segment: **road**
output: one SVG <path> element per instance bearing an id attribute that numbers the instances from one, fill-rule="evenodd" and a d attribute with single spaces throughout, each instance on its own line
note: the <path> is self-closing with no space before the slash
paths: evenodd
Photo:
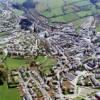
<path id="1" fill-rule="evenodd" d="M 44 99 L 45 100 L 52 100 L 50 96 L 47 92 L 36 79 L 32 76 L 31 72 L 29 72 L 30 78 L 35 82 L 37 86 L 41 91 L 43 95 Z M 39 74 L 35 72 L 33 72 L 38 78 L 40 81 L 40 82 L 44 83 L 42 79 L 43 78 L 40 78 Z"/>
<path id="2" fill-rule="evenodd" d="M 24 92 L 25 92 L 28 99 L 29 100 L 33 100 L 31 95 L 28 90 L 27 85 L 29 83 L 25 82 L 24 81 L 22 78 L 20 72 L 19 74 L 19 81 L 20 83 L 23 87 Z"/>

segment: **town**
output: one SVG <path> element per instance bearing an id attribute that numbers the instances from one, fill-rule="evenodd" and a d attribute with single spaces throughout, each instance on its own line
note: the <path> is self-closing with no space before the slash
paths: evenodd
<path id="1" fill-rule="evenodd" d="M 84 23 L 81 24 L 79 32 L 77 32 L 73 23 L 63 24 L 56 23 L 55 25 L 48 25 L 48 23 L 47 19 L 42 16 L 38 16 L 36 12 L 34 10 L 35 15 L 32 14 L 31 9 L 28 13 L 25 8 L 27 15 L 23 17 L 24 16 L 17 16 L 13 13 L 12 8 L 8 8 L 7 5 L 3 4 L 5 8 L 0 9 L 0 31 L 0 35 L 4 35 L 0 38 L 0 55 L 4 55 L 0 59 L 0 84 L 3 84 L 6 79 L 8 89 L 17 88 L 18 91 L 21 99 L 18 100 L 100 100 L 100 32 L 96 32 L 96 22 L 99 20 L 95 20 L 94 16 L 89 16 Z M 17 68 L 10 69 L 8 65 L 7 64 L 8 58 L 10 59 L 24 59 L 28 61 L 23 66 L 21 61 Z M 10 67 L 14 67 L 16 65 L 14 65 Z M 14 60 L 11 62 L 12 64 Z M 3 75 L 4 78 L 1 77 Z M 28 20 L 31 19 L 32 21 Z"/>

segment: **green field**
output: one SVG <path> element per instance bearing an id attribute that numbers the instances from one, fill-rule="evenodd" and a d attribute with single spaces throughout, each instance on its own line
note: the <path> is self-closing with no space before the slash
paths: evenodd
<path id="1" fill-rule="evenodd" d="M 75 26 L 79 26 L 80 21 L 79 23 L 78 20 L 81 21 L 79 20 L 84 20 L 86 17 L 94 15 L 100 14 L 100 3 L 96 3 L 96 4 L 98 7 L 97 9 L 96 6 L 91 3 L 90 0 L 39 0 L 39 2 L 36 7 L 36 10 L 42 15 L 48 18 L 48 22 L 50 23 L 55 22 L 62 22 L 67 23 L 71 22 L 75 24 Z M 24 12 L 19 10 L 14 9 L 15 14 L 21 16 L 25 13 Z M 15 3 L 17 3 L 21 4 L 25 2 L 27 0 L 10 0 L 13 1 Z M 99 28 L 96 29 L 99 30 Z"/>
<path id="2" fill-rule="evenodd" d="M 6 82 L 3 86 L 0 86 L 0 100 L 21 100 L 18 90 L 15 88 L 8 89 Z"/>
<path id="3" fill-rule="evenodd" d="M 78 19 L 78 18 L 75 14 L 71 13 L 70 14 L 62 16 L 57 17 L 55 18 L 51 18 L 51 22 L 56 22 L 54 21 L 59 22 L 66 22 L 64 21 L 69 22 L 76 20 L 74 19 Z"/>
<path id="4" fill-rule="evenodd" d="M 97 24 L 96 31 L 99 32 L 100 32 L 100 23 L 98 26 Z"/>
<path id="5" fill-rule="evenodd" d="M 15 15 L 20 16 L 21 16 L 25 13 L 23 11 L 15 9 L 13 9 L 13 10 L 15 14 Z"/>
<path id="6" fill-rule="evenodd" d="M 82 6 L 90 4 L 90 0 L 79 0 L 81 2 L 76 2 L 78 0 L 75 0 L 73 1 L 77 3 L 73 3 L 76 5 Z"/>
<path id="7" fill-rule="evenodd" d="M 0 100 L 21 100 L 20 95 L 17 89 L 18 88 L 8 88 L 7 84 L 5 82 L 5 84 L 0 86 Z M 14 59 L 16 58 L 7 57 L 5 61 L 4 59 L 4 62 L 3 62 L 6 68 L 7 66 L 9 70 L 15 69 L 21 67 L 19 66 L 24 66 L 24 67 L 28 65 L 27 60 L 20 58 L 18 58 Z M 1 59 L 5 56 L 3 54 L 0 54 L 0 59 Z"/>
<path id="8" fill-rule="evenodd" d="M 7 57 L 4 61 L 3 63 L 5 66 L 6 67 L 10 70 L 15 69 L 21 67 L 25 67 L 29 66 L 30 62 L 34 59 L 30 58 L 30 61 L 29 59 L 19 58 L 15 58 Z M 42 65 L 40 66 L 42 67 L 41 70 L 44 74 L 46 74 L 50 73 L 50 71 L 53 66 L 56 62 L 55 59 L 51 58 L 52 57 L 43 56 L 39 56 L 34 60 L 37 62 Z M 4 55 L 0 55 L 0 58 L 4 57 L 2 56 Z"/>
<path id="9" fill-rule="evenodd" d="M 4 32 L 0 32 L 0 37 L 4 36 L 9 34 L 10 33 Z"/>
<path id="10" fill-rule="evenodd" d="M 82 97 L 75 97 L 77 98 L 73 99 L 74 100 L 86 100 Z"/>
<path id="11" fill-rule="evenodd" d="M 5 56 L 2 54 L 0 54 L 0 60 Z"/>
<path id="12" fill-rule="evenodd" d="M 50 23 L 55 22 L 63 22 L 67 23 L 72 22 L 76 25 L 74 26 L 78 26 L 79 28 L 79 25 L 83 24 L 78 21 L 84 22 L 83 21 L 85 18 L 94 14 L 94 15 L 99 14 L 100 14 L 100 9 L 96 9 L 96 8 L 92 3 L 91 5 L 90 0 L 65 0 L 66 2 L 66 4 L 64 8 L 63 7 L 64 3 L 64 1 L 62 0 L 41 0 L 37 6 L 36 9 L 39 13 L 48 18 L 48 19 Z M 100 8 L 100 3 L 98 3 L 97 4 Z M 99 30 L 99 28 L 96 29 Z M 63 11 L 62 8 L 64 9 Z"/>
<path id="13" fill-rule="evenodd" d="M 12 70 L 10 69 L 14 69 L 24 66 L 24 67 L 28 66 L 28 64 L 27 60 L 26 60 L 22 58 L 15 58 L 7 57 L 5 61 L 4 62 L 5 66 L 9 69 Z"/>
<path id="14" fill-rule="evenodd" d="M 25 2 L 27 0 L 11 0 L 9 1 L 21 4 Z"/>
<path id="15" fill-rule="evenodd" d="M 43 12 L 43 15 L 47 17 L 49 17 L 56 16 L 64 13 L 62 12 L 61 8 L 56 8 L 54 9 L 50 10 L 52 11 L 47 11 Z"/>
<path id="16" fill-rule="evenodd" d="M 52 57 L 42 56 L 38 56 L 36 60 L 36 62 L 40 63 L 41 65 L 40 71 L 44 74 L 47 75 L 49 74 L 51 69 L 56 62 L 55 59 L 51 58 Z"/>
<path id="17" fill-rule="evenodd" d="M 18 90 L 15 88 L 8 89 L 7 84 L 2 85 L 4 86 L 0 86 L 0 100 L 21 100 L 20 97 Z M 37 62 L 41 64 L 41 72 L 46 75 L 49 74 L 52 67 L 56 62 L 55 59 L 54 59 L 50 57 L 44 56 L 39 56 L 34 60 Z M 23 59 L 16 59 L 18 58 L 15 59 L 10 57 L 6 57 L 8 58 L 4 61 L 4 63 L 8 68 L 8 69 L 12 70 L 11 69 L 19 68 L 17 67 L 23 66 L 27 66 L 28 64 L 27 65 L 27 60 Z M 0 55 L 1 59 L 3 56 L 4 55 Z"/>
<path id="18" fill-rule="evenodd" d="M 18 57 L 14 58 L 8 57 L 2 62 L 5 66 L 6 67 L 10 70 L 18 68 L 23 66 L 24 67 L 30 66 L 29 65 L 28 59 L 26 59 Z M 0 54 L 0 60 L 4 58 L 4 55 L 2 54 Z"/>

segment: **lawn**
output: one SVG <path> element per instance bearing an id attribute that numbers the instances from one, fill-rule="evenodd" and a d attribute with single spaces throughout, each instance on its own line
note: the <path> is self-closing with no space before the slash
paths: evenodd
<path id="1" fill-rule="evenodd" d="M 35 60 L 41 64 L 41 69 L 40 70 L 43 74 L 48 75 L 49 74 L 51 69 L 56 62 L 55 59 L 51 58 L 52 57 L 42 56 L 37 56 L 39 57 Z"/>
<path id="2" fill-rule="evenodd" d="M 68 4 L 71 4 L 77 2 L 84 1 L 82 0 L 66 0 Z"/>
<path id="3" fill-rule="evenodd" d="M 100 32 L 100 24 L 98 24 L 96 28 L 96 31 L 99 32 Z"/>
<path id="4" fill-rule="evenodd" d="M 81 11 L 77 13 L 76 13 L 79 17 L 83 17 L 92 15 L 92 12 L 90 11 Z"/>
<path id="5" fill-rule="evenodd" d="M 9 68 L 7 69 L 11 69 L 9 70 L 17 68 L 24 66 L 28 66 L 28 64 L 27 60 L 26 60 L 22 58 L 15 58 L 7 57 L 5 61 L 4 62 L 5 66 Z"/>
<path id="6" fill-rule="evenodd" d="M 41 14 L 45 16 L 47 17 L 50 17 L 59 15 L 63 14 L 63 13 L 61 8 L 54 8 L 56 9 L 51 9 L 51 11 L 46 11 Z"/>
<path id="7" fill-rule="evenodd" d="M 46 61 L 47 57 L 42 56 L 38 56 L 36 60 L 36 61 L 40 63 L 44 63 Z"/>
<path id="8" fill-rule="evenodd" d="M 0 37 L 4 36 L 9 34 L 10 33 L 4 32 L 0 32 Z"/>
<path id="9" fill-rule="evenodd" d="M 90 4 L 90 1 L 88 0 L 79 0 L 81 1 L 73 4 L 77 5 L 82 6 Z"/>
<path id="10" fill-rule="evenodd" d="M 64 22 L 68 23 L 76 20 L 79 18 L 79 20 L 80 22 L 80 18 L 86 17 L 87 16 L 91 16 L 93 14 L 100 13 L 100 9 L 96 9 L 95 6 L 90 3 L 90 0 L 65 0 L 67 5 L 66 7 L 65 5 L 65 9 L 64 7 L 66 15 L 63 15 L 62 6 L 64 5 L 64 1 L 62 0 L 41 0 L 39 4 L 38 3 L 37 11 L 43 15 L 47 17 L 53 17 L 49 19 L 49 22 Z M 81 10 L 79 12 L 75 12 L 75 9 L 74 8 Z M 72 12 L 74 13 L 69 13 Z M 99 3 L 98 4 L 99 6 Z M 60 16 L 61 15 L 63 16 Z"/>
<path id="11" fill-rule="evenodd" d="M 73 23 L 76 29 L 79 28 L 80 28 L 81 24 L 87 19 L 85 18 L 80 18 L 77 20 L 73 21 Z"/>
<path id="12" fill-rule="evenodd" d="M 18 16 L 21 16 L 25 13 L 23 11 L 15 9 L 13 9 L 14 13 Z"/>
<path id="13" fill-rule="evenodd" d="M 60 7 L 64 4 L 63 0 L 42 0 L 40 1 L 48 5 L 51 9 Z"/>
<path id="14" fill-rule="evenodd" d="M 73 99 L 74 100 L 86 100 L 82 97 L 75 97 L 77 98 Z"/>
<path id="15" fill-rule="evenodd" d="M 5 56 L 2 54 L 0 54 L 0 60 Z"/>
<path id="16" fill-rule="evenodd" d="M 6 82 L 3 86 L 0 86 L 0 100 L 21 100 L 18 90 L 15 88 L 8 89 Z"/>
<path id="17" fill-rule="evenodd" d="M 53 18 L 51 18 L 51 21 L 54 22 L 68 22 L 72 21 L 76 19 L 78 19 L 78 17 L 73 13 L 68 13 L 70 14 L 66 14 L 66 15 Z"/>

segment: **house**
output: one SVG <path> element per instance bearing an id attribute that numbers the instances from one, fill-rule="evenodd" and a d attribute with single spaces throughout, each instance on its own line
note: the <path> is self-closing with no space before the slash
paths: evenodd
<path id="1" fill-rule="evenodd" d="M 96 80 L 94 76 L 91 76 L 90 78 L 92 82 L 94 88 L 100 88 L 100 83 L 97 79 Z"/>
<path id="2" fill-rule="evenodd" d="M 98 100 L 100 100 L 100 91 L 96 93 L 95 96 L 97 99 Z"/>
<path id="3" fill-rule="evenodd" d="M 100 72 L 100 68 L 95 69 L 93 72 L 96 72 L 94 73 L 99 74 Z"/>
<path id="4" fill-rule="evenodd" d="M 67 72 L 64 72 L 64 77 L 69 80 L 71 81 L 75 79 L 77 77 L 71 73 Z"/>
<path id="5" fill-rule="evenodd" d="M 100 79 L 100 74 L 95 74 L 95 78 L 97 79 Z"/>

